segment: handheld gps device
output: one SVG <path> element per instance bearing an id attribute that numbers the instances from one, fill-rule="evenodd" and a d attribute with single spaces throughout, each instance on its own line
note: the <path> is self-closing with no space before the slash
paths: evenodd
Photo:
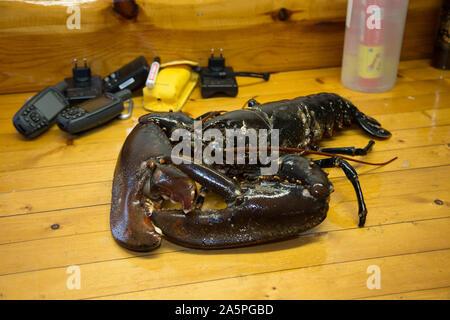
<path id="1" fill-rule="evenodd" d="M 63 81 L 54 86 L 48 87 L 39 92 L 25 103 L 13 117 L 13 123 L 18 132 L 28 138 L 33 138 L 38 136 L 47 130 L 54 123 L 57 115 L 70 104 L 63 93 L 69 85 L 64 81 Z"/>
<path id="2" fill-rule="evenodd" d="M 61 130 L 74 134 L 94 128 L 103 124 L 117 117 L 124 119 L 128 118 L 131 114 L 133 103 L 131 99 L 131 91 L 127 89 L 114 93 L 109 93 L 107 92 L 100 96 L 86 101 L 75 106 L 72 106 L 64 110 L 58 115 L 56 120 L 57 124 Z M 129 104 L 128 113 L 124 115 L 121 114 L 124 109 L 124 101 L 129 99 Z"/>

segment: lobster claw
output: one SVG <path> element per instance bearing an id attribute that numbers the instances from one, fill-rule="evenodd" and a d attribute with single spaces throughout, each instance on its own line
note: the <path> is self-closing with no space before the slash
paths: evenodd
<path id="1" fill-rule="evenodd" d="M 188 167 L 178 167 L 210 190 L 222 196 L 227 204 L 227 208 L 212 210 L 194 210 L 186 214 L 178 210 L 158 210 L 153 213 L 151 218 L 154 224 L 163 231 L 165 237 L 174 242 L 189 247 L 208 249 L 237 247 L 291 238 L 306 230 L 313 228 L 324 220 L 328 209 L 329 195 L 333 190 L 332 186 L 324 172 L 315 164 L 309 160 L 298 155 L 289 155 L 281 157 L 281 165 L 279 173 L 287 182 L 263 180 L 257 184 L 251 183 L 243 183 L 238 186 L 230 179 L 218 172 L 202 165 L 193 164 Z"/>
<path id="2" fill-rule="evenodd" d="M 146 215 L 143 200 L 143 191 L 146 184 L 151 175 L 151 171 L 148 169 L 146 161 L 155 153 L 144 146 L 148 144 L 148 138 L 153 137 L 152 141 L 160 141 L 159 145 L 154 147 L 162 152 L 170 151 L 170 143 L 164 144 L 165 140 L 158 136 L 158 130 L 152 130 L 154 125 L 138 124 L 128 136 L 123 146 L 118 158 L 114 175 L 112 193 L 112 199 L 110 217 L 111 230 L 114 238 L 120 245 L 131 250 L 138 251 L 147 251 L 155 248 L 159 246 L 161 241 L 161 237 L 155 229 L 151 222 Z"/>
<path id="3" fill-rule="evenodd" d="M 262 181 L 259 186 L 242 184 L 242 188 L 244 191 L 242 201 L 232 202 L 225 209 L 211 210 L 195 210 L 185 214 L 177 210 L 167 210 L 155 211 L 151 218 L 154 224 L 163 230 L 164 236 L 169 240 L 184 246 L 203 249 L 213 249 L 237 247 L 282 240 L 294 237 L 301 233 L 321 223 L 326 217 L 329 198 L 323 199 L 316 198 L 305 192 L 305 188 L 300 185 L 267 181 Z"/>
<path id="4" fill-rule="evenodd" d="M 154 249 L 160 245 L 161 239 L 160 231 L 156 228 L 150 218 L 152 210 L 146 210 L 146 196 L 150 193 L 147 186 L 151 181 L 154 186 L 153 195 L 166 197 L 182 203 L 184 209 L 191 209 L 195 200 L 196 192 L 195 182 L 180 171 L 167 165 L 159 165 L 157 159 L 170 155 L 171 147 L 169 140 L 162 130 L 156 124 L 150 123 L 139 123 L 128 136 L 119 155 L 116 166 L 113 182 L 110 221 L 111 230 L 114 238 L 121 246 L 136 251 L 148 251 Z"/>

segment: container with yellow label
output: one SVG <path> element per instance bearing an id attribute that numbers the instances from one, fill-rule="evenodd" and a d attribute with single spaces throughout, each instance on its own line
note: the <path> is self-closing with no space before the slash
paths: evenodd
<path id="1" fill-rule="evenodd" d="M 384 52 L 384 46 L 367 46 L 362 44 L 359 46 L 358 63 L 358 75 L 362 78 L 371 79 L 378 78 L 382 76 L 382 70 L 383 66 L 382 64 Z"/>

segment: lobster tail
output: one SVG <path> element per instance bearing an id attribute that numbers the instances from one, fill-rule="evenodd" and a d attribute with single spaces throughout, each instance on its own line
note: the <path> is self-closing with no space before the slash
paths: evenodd
<path id="1" fill-rule="evenodd" d="M 356 122 L 360 125 L 362 129 L 372 136 L 378 138 L 382 139 L 386 139 L 390 137 L 391 133 L 387 130 L 381 127 L 381 124 L 376 120 L 375 119 L 364 114 L 360 111 L 355 108 L 356 109 L 355 114 L 355 118 Z"/>
<path id="2" fill-rule="evenodd" d="M 373 118 L 366 115 L 357 108 L 353 103 L 346 99 L 336 94 L 332 93 L 320 93 L 322 94 L 313 95 L 309 97 L 313 97 L 312 101 L 321 101 L 322 105 L 327 104 L 322 101 L 327 99 L 329 104 L 332 112 L 338 113 L 334 115 L 335 120 L 339 127 L 339 119 L 344 118 L 345 120 L 345 115 L 350 115 L 352 122 L 356 122 L 363 130 L 372 136 L 377 138 L 386 139 L 390 137 L 391 133 L 387 130 L 381 127 L 381 125 L 378 121 Z M 318 97 L 322 97 L 321 99 Z"/>

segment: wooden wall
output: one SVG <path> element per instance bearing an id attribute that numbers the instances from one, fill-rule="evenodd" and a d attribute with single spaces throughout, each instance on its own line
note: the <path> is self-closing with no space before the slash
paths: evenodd
<path id="1" fill-rule="evenodd" d="M 282 71 L 341 65 L 341 60 L 345 26 L 346 0 L 279 0 L 137 0 L 138 13 L 136 18 L 127 19 L 113 10 L 113 0 L 24 0 L 16 1 L 0 0 L 0 93 L 29 91 L 53 84 L 70 75 L 73 59 L 86 57 L 94 73 L 104 76 L 135 57 L 142 54 L 151 59 L 155 52 L 165 61 L 182 58 L 206 62 L 211 48 L 222 48 L 229 64 L 241 71 Z M 436 22 L 441 0 L 410 0 L 401 59 L 427 58 L 431 55 Z M 67 8 L 71 5 L 79 6 L 81 20 L 80 29 L 67 29 L 66 22 L 68 17 Z"/>

